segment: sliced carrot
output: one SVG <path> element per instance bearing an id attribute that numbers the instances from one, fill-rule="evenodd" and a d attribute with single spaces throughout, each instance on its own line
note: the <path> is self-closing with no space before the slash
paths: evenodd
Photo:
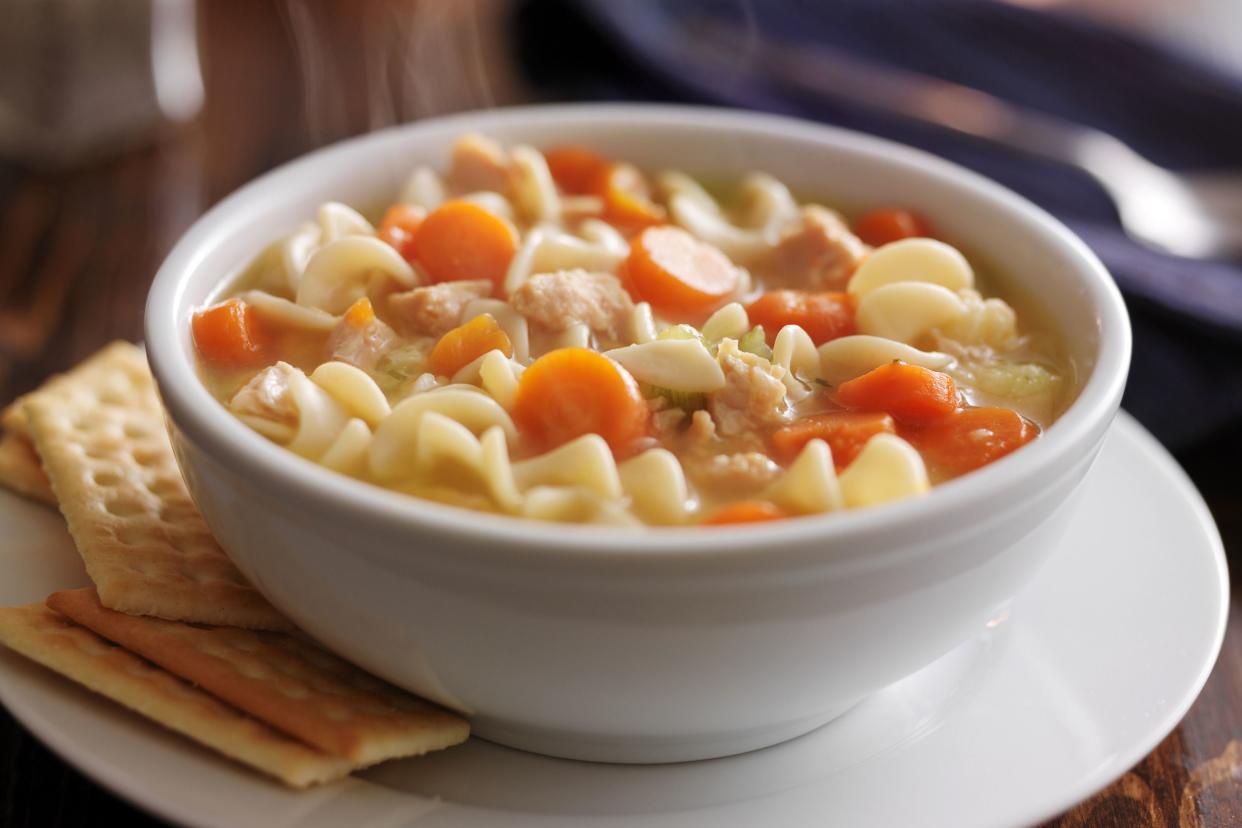
<path id="1" fill-rule="evenodd" d="M 896 433 L 894 420 L 890 415 L 882 413 L 850 412 L 840 411 L 806 416 L 776 430 L 770 437 L 774 458 L 783 463 L 791 463 L 811 439 L 822 439 L 828 444 L 832 452 L 834 463 L 839 470 L 844 468 L 855 459 L 870 438 L 877 434 L 885 432 Z"/>
<path id="2" fill-rule="evenodd" d="M 803 328 L 816 345 L 855 333 L 855 309 L 853 297 L 841 292 L 812 292 L 793 290 L 774 290 L 765 292 L 747 306 L 747 313 L 752 324 L 761 324 L 770 337 L 774 337 L 784 325 L 795 324 Z"/>
<path id="3" fill-rule="evenodd" d="M 770 501 L 753 500 L 751 501 L 740 501 L 721 508 L 703 520 L 700 525 L 727 525 L 771 521 L 791 517 L 790 513 Z"/>
<path id="4" fill-rule="evenodd" d="M 903 430 L 903 434 L 923 455 L 929 466 L 951 476 L 963 474 L 988 464 L 1008 454 L 1036 438 L 1039 433 L 1038 427 L 1013 410 L 997 407 L 964 408 L 946 418 Z"/>
<path id="5" fill-rule="evenodd" d="M 231 299 L 225 302 L 194 314 L 192 321 L 192 333 L 196 348 L 203 360 L 222 366 L 240 367 L 260 363 L 267 357 L 272 336 L 252 308 L 240 299 Z"/>
<path id="6" fill-rule="evenodd" d="M 544 155 L 553 179 L 564 192 L 571 195 L 596 195 L 604 200 L 604 220 L 617 226 L 624 231 L 635 232 L 646 227 L 664 223 L 668 218 L 664 208 L 652 201 L 650 187 L 646 179 L 638 169 L 629 164 L 615 163 L 593 151 L 579 146 L 565 146 L 550 150 Z"/>
<path id="7" fill-rule="evenodd" d="M 375 319 L 375 313 L 370 299 L 366 297 L 360 297 L 345 311 L 344 318 L 353 328 L 361 330 L 371 324 Z"/>
<path id="8" fill-rule="evenodd" d="M 626 232 L 634 232 L 667 222 L 667 214 L 664 208 L 651 200 L 649 188 L 644 177 L 636 168 L 625 164 L 615 164 L 608 169 L 599 188 L 599 193 L 604 201 L 603 219 Z"/>
<path id="9" fill-rule="evenodd" d="M 585 434 L 597 434 L 604 438 L 617 456 L 629 455 L 649 430 L 649 409 L 634 378 L 620 365 L 598 352 L 583 348 L 563 348 L 549 352 L 532 363 L 520 377 L 511 415 L 521 434 L 538 451 L 548 450 Z"/>
<path id="10" fill-rule="evenodd" d="M 601 194 L 601 183 L 612 164 L 608 159 L 592 150 L 583 147 L 570 145 L 553 148 L 545 152 L 545 159 L 554 180 L 560 189 L 569 195 L 578 195 Z"/>
<path id="11" fill-rule="evenodd" d="M 933 235 L 932 227 L 926 219 L 916 212 L 898 208 L 877 209 L 864 215 L 854 222 L 853 231 L 864 242 L 873 246 L 878 246 L 910 237 L 929 237 Z"/>
<path id="12" fill-rule="evenodd" d="M 519 242 L 518 233 L 510 222 L 471 202 L 458 200 L 445 203 L 429 214 L 415 230 L 413 243 L 417 260 L 427 272 L 433 282 L 488 279 L 500 287 Z"/>
<path id="13" fill-rule="evenodd" d="M 416 258 L 414 240 L 416 231 L 426 215 L 424 209 L 408 204 L 398 203 L 389 207 L 383 217 L 377 232 L 378 237 L 396 249 L 405 260 L 412 261 Z"/>
<path id="14" fill-rule="evenodd" d="M 435 375 L 451 377 L 468 364 L 492 350 L 501 350 L 507 358 L 513 355 L 511 340 L 491 315 L 482 314 L 447 332 L 438 340 L 428 358 L 428 367 Z"/>
<path id="15" fill-rule="evenodd" d="M 878 367 L 867 373 L 841 384 L 836 391 L 836 399 L 843 406 L 856 410 L 888 413 L 898 420 L 923 421 L 951 415 L 956 409 L 958 401 L 954 381 L 949 375 L 918 366 L 895 361 Z"/>
<path id="16" fill-rule="evenodd" d="M 628 257 L 622 264 L 623 275 L 632 293 L 664 312 L 700 314 L 711 310 L 736 291 L 740 278 L 739 272 L 721 251 L 676 226 L 649 227 L 633 239 Z"/>

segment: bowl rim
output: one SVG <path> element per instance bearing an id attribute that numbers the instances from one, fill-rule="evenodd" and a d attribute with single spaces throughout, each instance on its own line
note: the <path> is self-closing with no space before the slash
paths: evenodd
<path id="1" fill-rule="evenodd" d="M 1072 464 L 1097 443 L 1119 406 L 1130 360 L 1131 331 L 1122 295 L 1103 265 L 1086 244 L 1046 211 L 992 180 L 926 152 L 874 136 L 787 116 L 703 106 L 604 103 L 539 105 L 467 112 L 397 126 L 341 141 L 286 162 L 243 185 L 196 220 L 168 254 L 152 282 L 145 313 L 147 353 L 159 392 L 173 425 L 218 462 L 247 477 L 264 480 L 300 499 L 308 507 L 351 513 L 352 518 L 417 537 L 420 531 L 463 542 L 475 554 L 511 561 L 515 550 L 555 561 L 588 560 L 606 564 L 617 559 L 654 559 L 671 564 L 693 558 L 750 555 L 757 549 L 845 545 L 861 537 L 906 532 L 949 515 L 967 515 L 982 502 L 1018 493 L 1024 482 Z M 199 379 L 189 343 L 188 281 L 208 251 L 228 237 L 234 212 L 252 200 L 267 199 L 319 165 L 339 156 L 361 156 L 404 141 L 410 133 L 429 129 L 486 131 L 493 127 L 585 122 L 593 126 L 704 127 L 745 132 L 757 140 L 797 138 L 879 158 L 882 163 L 903 167 L 988 199 L 1038 230 L 1082 265 L 1075 272 L 1094 308 L 1098 346 L 1096 364 L 1078 396 L 1037 441 L 987 467 L 939 485 L 926 496 L 874 508 L 713 530 L 695 526 L 624 528 L 546 523 L 436 503 L 340 475 L 265 439 L 229 414 Z"/>

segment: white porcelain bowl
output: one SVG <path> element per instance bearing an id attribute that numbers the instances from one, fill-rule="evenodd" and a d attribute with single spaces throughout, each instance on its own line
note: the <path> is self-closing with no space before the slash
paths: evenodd
<path id="1" fill-rule="evenodd" d="M 674 761 L 720 756 L 773 744 L 821 725 L 881 687 L 924 666 L 974 633 L 1022 587 L 1055 546 L 1120 401 L 1129 360 L 1130 326 L 1118 291 L 1094 254 L 1052 217 L 994 183 L 921 152 L 857 134 L 778 117 L 686 107 L 603 105 L 509 109 L 428 121 L 351 140 L 290 163 L 244 187 L 201 218 L 170 254 L 154 281 L 146 313 L 147 351 L 168 412 L 178 458 L 196 501 L 223 546 L 263 593 L 308 632 L 369 671 L 472 716 L 476 734 L 513 746 L 566 757 L 625 762 Z M 245 427 L 208 394 L 195 373 L 189 318 L 246 259 L 305 219 L 325 199 L 370 206 L 392 199 L 414 163 L 442 164 L 453 137 L 468 129 L 541 146 L 579 142 L 650 168 L 672 166 L 722 179 L 764 169 L 805 194 L 857 208 L 902 204 L 926 212 L 944 235 L 995 271 L 1006 292 L 1026 294 L 1066 336 L 1081 390 L 1075 403 L 1039 440 L 991 466 L 939 487 L 927 497 L 869 510 L 717 531 L 692 529 L 624 530 L 540 524 L 443 507 L 338 476 L 276 446 Z"/>

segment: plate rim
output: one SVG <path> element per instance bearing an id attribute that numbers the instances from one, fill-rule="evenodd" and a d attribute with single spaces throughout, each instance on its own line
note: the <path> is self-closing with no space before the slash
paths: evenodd
<path id="1" fill-rule="evenodd" d="M 1146 739 L 1138 739 L 1131 750 L 1122 752 L 1109 763 L 1110 770 L 1098 770 L 1084 782 L 1062 796 L 1054 808 L 1036 809 L 1016 823 L 1034 826 L 1059 816 L 1103 790 L 1129 772 L 1155 750 L 1177 727 L 1198 699 L 1218 662 L 1228 625 L 1231 594 L 1227 555 L 1217 524 L 1201 493 L 1187 473 L 1162 444 L 1128 412 L 1121 410 L 1110 428 L 1108 439 L 1112 437 L 1114 430 L 1126 432 L 1150 462 L 1161 467 L 1162 474 L 1175 482 L 1205 533 L 1208 544 L 1211 548 L 1213 568 L 1217 584 L 1217 605 L 1214 637 L 1208 649 L 1209 655 L 1177 704 L 1168 706 L 1158 726 L 1151 729 Z"/>

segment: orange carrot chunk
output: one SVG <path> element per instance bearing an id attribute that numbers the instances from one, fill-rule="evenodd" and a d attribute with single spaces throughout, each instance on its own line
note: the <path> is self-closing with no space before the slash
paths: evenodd
<path id="1" fill-rule="evenodd" d="M 614 164 L 605 172 L 599 192 L 604 201 L 603 219 L 626 232 L 633 232 L 664 223 L 667 218 L 665 209 L 651 200 L 649 188 L 644 177 L 635 167 L 623 164 Z"/>
<path id="2" fill-rule="evenodd" d="M 360 330 L 365 328 L 375 320 L 375 313 L 370 299 L 364 296 L 356 300 L 345 312 L 344 318 L 351 327 Z"/>
<path id="3" fill-rule="evenodd" d="M 878 246 L 910 237 L 929 237 L 933 235 L 932 227 L 926 219 L 917 213 L 909 210 L 896 208 L 886 208 L 870 212 L 857 219 L 852 230 L 861 240 L 870 245 Z"/>
<path id="4" fill-rule="evenodd" d="M 428 368 L 436 375 L 451 377 L 468 364 L 492 350 L 501 350 L 507 358 L 513 355 L 511 340 L 491 315 L 483 314 L 443 334 L 429 355 Z"/>
<path id="5" fill-rule="evenodd" d="M 378 237 L 397 250 L 406 261 L 413 261 L 415 257 L 415 247 L 414 242 L 415 234 L 425 215 L 425 211 L 413 205 L 397 203 L 389 207 L 383 217 L 377 232 Z"/>
<path id="6" fill-rule="evenodd" d="M 518 233 L 510 222 L 473 203 L 465 201 L 449 201 L 430 213 L 415 230 L 413 242 L 416 258 L 434 282 L 486 279 L 493 281 L 498 289 L 502 284 L 507 270 L 519 243 Z"/>
<path id="7" fill-rule="evenodd" d="M 867 373 L 841 384 L 836 390 L 836 399 L 842 405 L 851 409 L 889 414 L 898 420 L 918 422 L 951 415 L 957 408 L 957 391 L 953 380 L 949 375 L 918 366 L 895 361 L 878 367 Z"/>
<path id="8" fill-rule="evenodd" d="M 795 324 L 803 328 L 817 346 L 833 339 L 853 334 L 855 330 L 854 300 L 847 294 L 840 292 L 812 292 L 793 290 L 774 290 L 763 293 L 746 308 L 751 324 L 761 324 L 771 337 L 775 337 L 781 328 L 789 324 Z"/>
<path id="9" fill-rule="evenodd" d="M 779 428 L 770 436 L 774 458 L 783 463 L 791 463 L 811 439 L 822 439 L 829 445 L 836 468 L 842 470 L 854 460 L 871 437 L 882 432 L 896 433 L 894 420 L 890 415 L 883 413 L 849 412 L 840 411 L 807 416 Z"/>
<path id="10" fill-rule="evenodd" d="M 641 172 L 631 165 L 614 162 L 591 150 L 574 145 L 550 149 L 545 156 L 552 178 L 564 193 L 571 195 L 592 195 L 602 197 L 604 204 L 603 219 L 627 232 L 634 232 L 653 225 L 664 223 L 667 217 L 666 210 L 651 199 L 650 186 Z"/>
<path id="11" fill-rule="evenodd" d="M 549 149 L 544 156 L 554 181 L 563 192 L 570 195 L 602 195 L 603 179 L 611 166 L 611 162 L 603 156 L 589 149 L 578 146 L 563 146 Z"/>
<path id="12" fill-rule="evenodd" d="M 563 348 L 549 352 L 532 363 L 520 376 L 512 413 L 513 419 L 521 434 L 538 451 L 546 451 L 585 434 L 598 434 L 607 442 L 615 455 L 625 456 L 633 452 L 639 441 L 649 433 L 649 409 L 634 378 L 617 363 L 597 352 L 583 348 Z"/>
<path id="13" fill-rule="evenodd" d="M 266 359 L 270 344 L 270 334 L 251 307 L 238 298 L 230 300 L 194 314 L 192 321 L 192 333 L 196 348 L 201 357 L 207 362 L 226 367 L 242 367 L 259 363 Z"/>
<path id="14" fill-rule="evenodd" d="M 1039 433 L 1038 427 L 1013 410 L 997 407 L 964 408 L 951 416 L 909 429 L 908 439 L 922 454 L 931 468 L 952 476 L 963 474 L 988 464 L 1014 451 L 1037 437 Z"/>
<path id="15" fill-rule="evenodd" d="M 783 519 L 792 516 L 776 504 L 766 501 L 752 500 L 737 502 L 721 508 L 703 520 L 700 525 L 726 525 L 761 522 Z"/>
<path id="16" fill-rule="evenodd" d="M 669 313 L 702 314 L 717 306 L 737 289 L 740 278 L 739 272 L 721 251 L 677 227 L 663 226 L 647 228 L 633 239 L 629 255 L 622 266 L 625 280 L 637 298 L 648 301 L 659 310 Z"/>

